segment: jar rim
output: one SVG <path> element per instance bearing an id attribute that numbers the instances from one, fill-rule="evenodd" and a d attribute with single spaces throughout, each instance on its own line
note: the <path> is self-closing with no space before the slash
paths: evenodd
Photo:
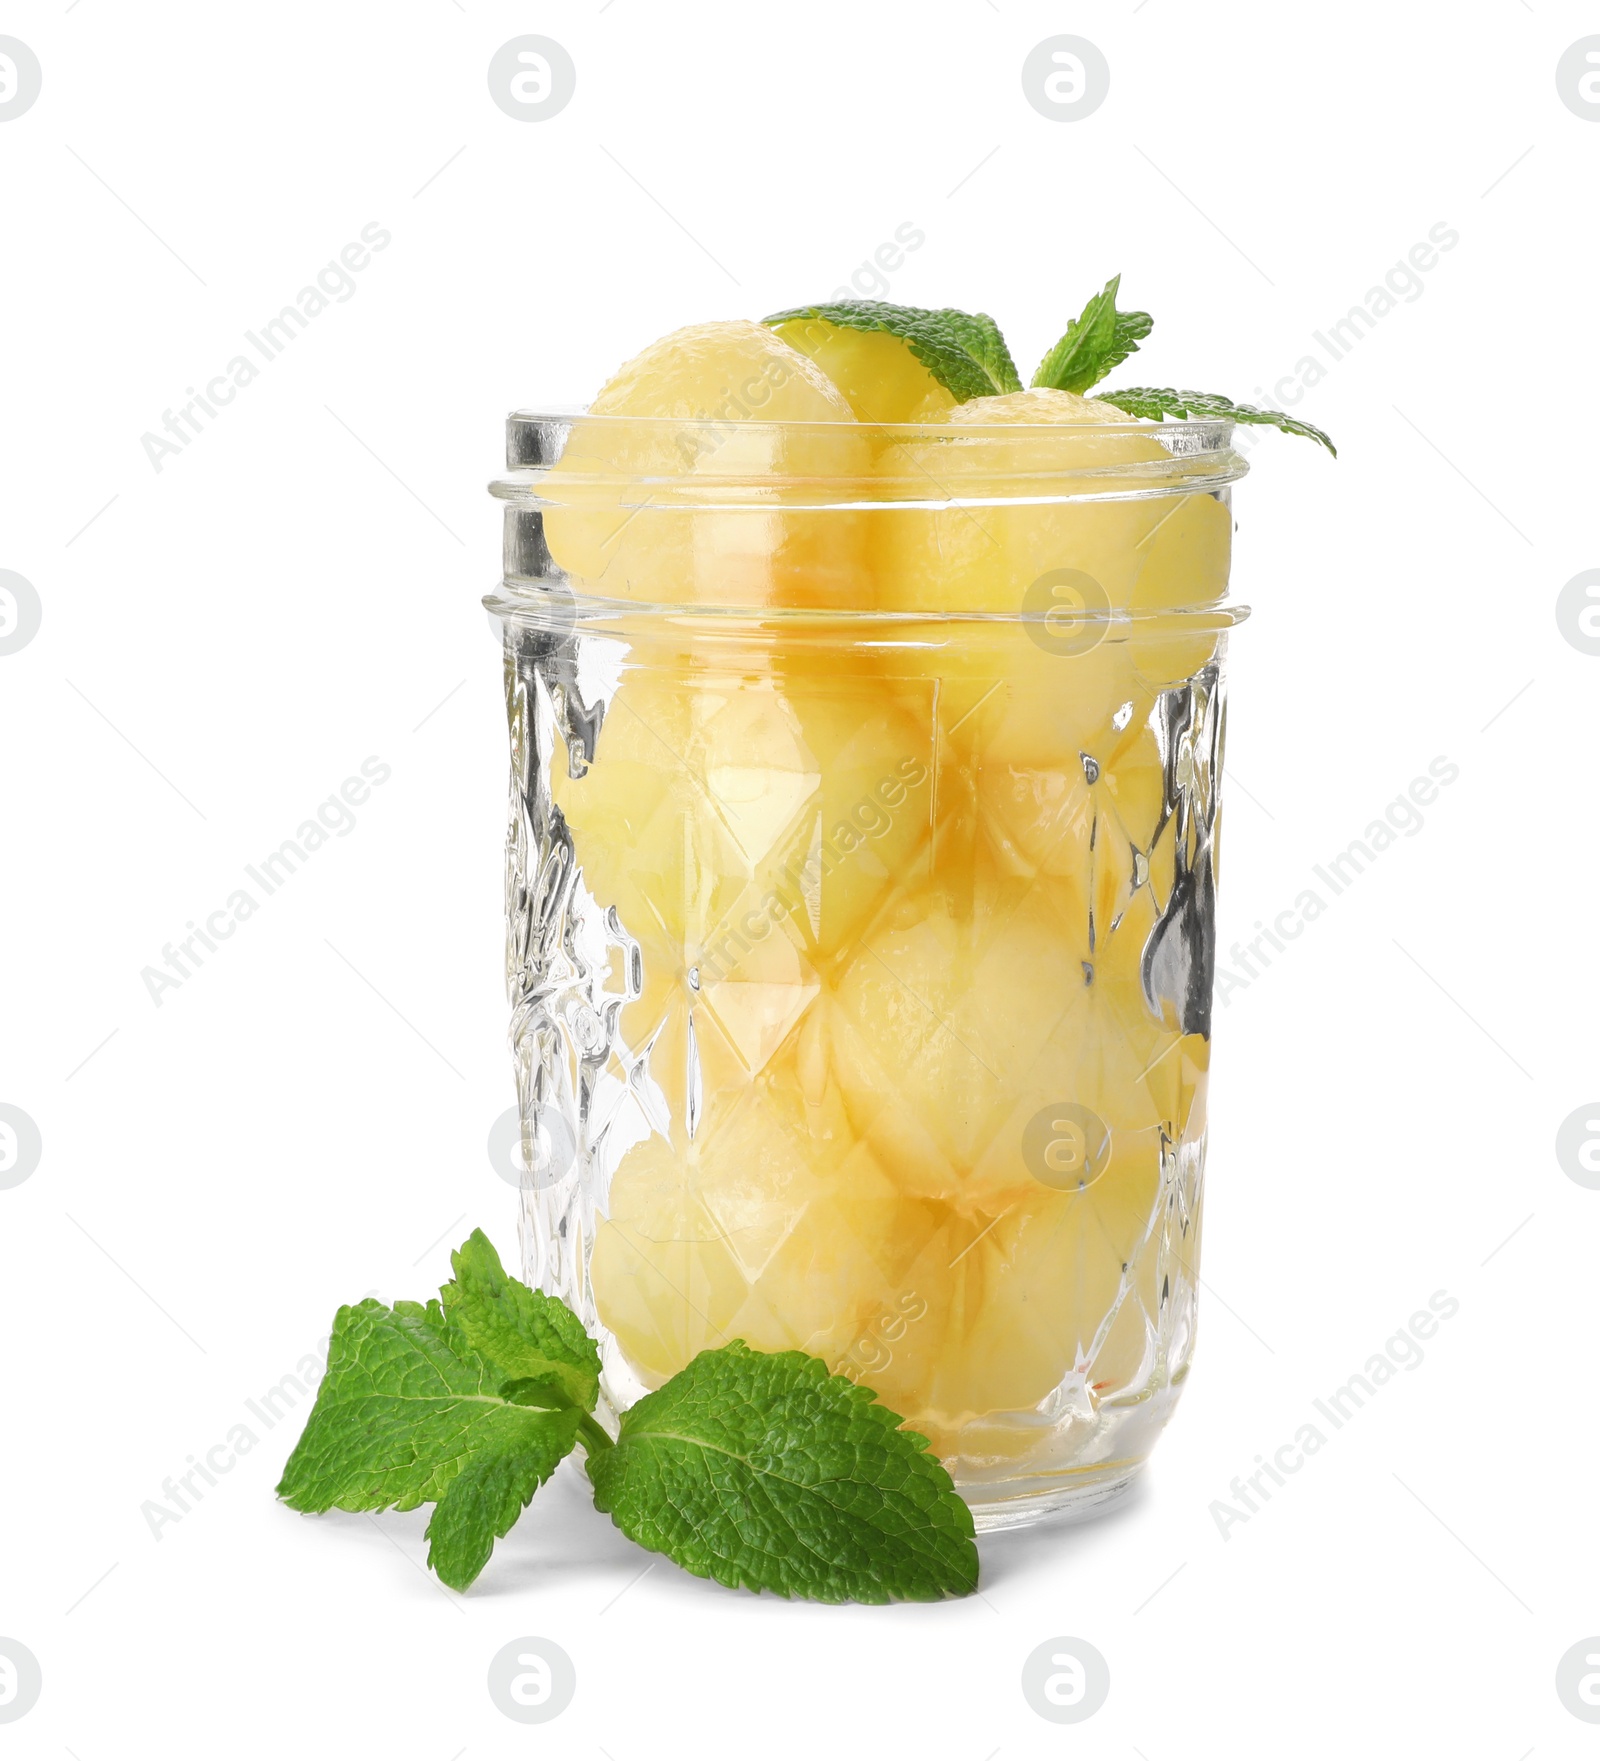
<path id="1" fill-rule="evenodd" d="M 1226 439 L 1236 425 L 1232 418 L 1214 417 L 1152 421 L 1131 416 L 1117 422 L 966 423 L 962 422 L 885 422 L 860 419 L 825 421 L 763 421 L 751 418 L 726 418 L 710 413 L 691 416 L 642 416 L 593 412 L 585 405 L 545 404 L 515 408 L 506 415 L 508 429 L 539 424 L 583 424 L 603 431 L 630 428 L 667 433 L 676 428 L 708 426 L 758 432 L 763 430 L 880 433 L 898 437 L 1004 435 L 1013 438 L 1032 436 L 1060 436 L 1064 433 L 1147 433 L 1153 436 L 1184 431 Z"/>
<path id="2" fill-rule="evenodd" d="M 711 511 L 769 510 L 973 507 L 1215 493 L 1245 476 L 1248 462 L 1230 445 L 1235 424 L 1225 419 L 1167 422 L 990 424 L 968 423 L 767 422 L 700 417 L 593 416 L 581 410 L 524 409 L 506 418 L 506 473 L 490 482 L 489 493 L 504 502 L 530 507 L 601 505 Z M 1155 442 L 1155 447 L 1128 448 L 1133 440 Z M 854 437 L 862 445 L 838 447 Z"/>
<path id="3" fill-rule="evenodd" d="M 1236 424 L 1230 417 L 1151 421 L 1130 416 L 1118 422 L 977 423 L 948 420 L 935 422 L 819 421 L 765 421 L 706 413 L 689 416 L 641 416 L 590 412 L 585 406 L 544 405 L 514 409 L 506 416 L 506 464 L 509 469 L 552 463 L 574 427 L 603 436 L 633 433 L 665 440 L 678 433 L 728 432 L 750 437 L 789 435 L 843 436 L 853 434 L 898 444 L 944 440 L 1060 443 L 1063 439 L 1088 436 L 1146 436 L 1158 440 L 1173 456 L 1226 450 Z"/>

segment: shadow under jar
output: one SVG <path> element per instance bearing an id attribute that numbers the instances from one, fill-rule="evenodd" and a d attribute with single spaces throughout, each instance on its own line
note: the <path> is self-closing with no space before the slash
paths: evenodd
<path id="1" fill-rule="evenodd" d="M 504 584 L 486 602 L 501 623 L 512 762 L 507 867 L 507 972 L 522 1129 L 521 1226 L 527 1278 L 570 1303 L 602 1343 L 605 1400 L 619 1412 L 706 1349 L 739 1338 L 762 1350 L 800 1349 L 867 1386 L 934 1445 L 985 1530 L 1105 1505 L 1127 1488 L 1174 1407 L 1193 1350 L 1210 1034 L 1225 637 L 1246 612 L 1227 603 L 1232 485 L 1245 471 L 1226 422 L 1007 427 L 709 423 L 516 413 L 508 422 Z"/>

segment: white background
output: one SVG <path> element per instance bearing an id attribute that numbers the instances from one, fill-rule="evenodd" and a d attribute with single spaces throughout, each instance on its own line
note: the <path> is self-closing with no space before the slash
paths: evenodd
<path id="1" fill-rule="evenodd" d="M 1597 15 L 1556 0 L 1312 8 L 965 0 L 824 7 L 438 0 L 236 8 L 19 0 L 0 22 L 40 58 L 42 97 L 0 130 L 5 510 L 0 562 L 37 588 L 41 633 L 0 665 L 6 887 L 0 1097 L 37 1121 L 43 1161 L 0 1199 L 5 1336 L 0 1629 L 39 1657 L 44 1695 L 5 1738 L 17 1756 L 379 1754 L 419 1758 L 903 1752 L 948 1757 L 1406 1754 L 1589 1756 L 1597 1736 L 1556 1698 L 1557 1659 L 1600 1626 L 1593 1497 L 1597 1193 L 1562 1172 L 1557 1126 L 1595 1096 L 1592 795 L 1599 662 L 1562 639 L 1555 596 L 1600 557 L 1593 528 L 1596 125 L 1562 106 L 1554 68 Z M 426 1294 L 473 1223 L 514 1253 L 514 1197 L 487 1162 L 486 1132 L 513 1098 L 500 979 L 504 742 L 497 658 L 478 599 L 497 578 L 498 512 L 484 494 L 510 406 L 586 398 L 623 358 L 672 326 L 826 297 L 906 221 L 926 233 L 886 297 L 993 310 L 1026 370 L 1109 273 L 1158 320 L 1134 381 L 1266 394 L 1438 222 L 1461 240 L 1299 406 L 1341 442 L 1341 458 L 1268 434 L 1238 491 L 1237 594 L 1257 609 L 1235 642 L 1222 945 L 1278 913 L 1438 755 L 1460 778 L 1283 956 L 1218 1010 L 1201 1350 L 1188 1392 L 1135 1502 L 1107 1521 L 986 1541 L 982 1599 L 894 1611 L 787 1606 L 642 1566 L 565 1470 L 463 1599 L 422 1571 L 424 1517 L 299 1519 L 271 1497 L 300 1416 L 266 1432 L 245 1407 L 315 1348 L 340 1300 Z M 139 976 L 373 754 L 393 773 L 327 846 L 159 1008 Z M 372 221 L 393 239 L 326 313 L 159 473 L 140 442 Z M 1223 1537 L 1212 1508 L 1441 1289 L 1460 1311 L 1271 1501 Z M 507 1722 L 484 1690 L 488 1658 L 519 1635 L 553 1638 L 578 1671 L 571 1709 L 538 1731 Z M 1092 1641 L 1112 1672 L 1104 1710 L 1070 1731 L 1040 1721 L 1019 1692 L 1022 1659 L 1057 1634 Z M 1090 37 L 1111 64 L 1110 99 L 1084 121 L 1049 121 L 1023 100 L 1023 57 L 1062 30 Z M 516 122 L 489 101 L 489 57 L 525 31 L 557 38 L 578 68 L 575 100 L 549 121 Z M 156 1539 L 140 1506 L 243 1421 L 262 1441 Z"/>

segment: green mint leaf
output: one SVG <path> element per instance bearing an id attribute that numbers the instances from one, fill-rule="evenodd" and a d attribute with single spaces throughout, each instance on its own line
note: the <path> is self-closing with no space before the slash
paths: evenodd
<path id="1" fill-rule="evenodd" d="M 988 314 L 969 314 L 953 309 L 929 309 L 901 306 L 873 300 L 854 300 L 794 308 L 768 316 L 762 321 L 770 327 L 796 319 L 819 318 L 840 328 L 887 332 L 906 341 L 913 355 L 958 402 L 1022 388 L 999 328 Z"/>
<path id="2" fill-rule="evenodd" d="M 1070 322 L 1066 331 L 1041 362 L 1032 380 L 1033 387 L 1065 390 L 1081 396 L 1136 350 L 1139 344 L 1150 332 L 1154 324 L 1148 312 L 1119 312 L 1115 303 L 1121 280 L 1118 274 L 1097 294 L 1091 298 L 1078 318 Z"/>
<path id="3" fill-rule="evenodd" d="M 945 307 L 929 313 L 930 317 L 957 338 L 964 349 L 982 367 L 999 393 L 1012 393 L 1023 389 L 1015 364 L 996 321 L 986 313 L 969 314 Z"/>
<path id="4" fill-rule="evenodd" d="M 625 1413 L 615 1447 L 591 1454 L 586 1463 L 598 1505 L 631 1540 L 671 1558 L 688 1571 L 727 1585 L 828 1601 L 932 1600 L 974 1591 L 979 1569 L 971 1514 L 927 1444 L 862 1388 L 799 1352 L 759 1353 L 739 1342 L 700 1354 L 685 1369 Z"/>
<path id="5" fill-rule="evenodd" d="M 292 1507 L 300 1511 L 408 1509 L 443 1498 L 456 1476 L 479 1455 L 501 1456 L 522 1448 L 542 1453 L 551 1434 L 548 1408 L 520 1404 L 501 1393 L 504 1375 L 472 1347 L 440 1303 L 397 1302 L 392 1309 L 370 1299 L 338 1311 L 330 1344 L 328 1365 L 305 1429 L 287 1463 L 277 1492 Z"/>
<path id="6" fill-rule="evenodd" d="M 1131 388 L 1097 394 L 1101 399 L 1136 417 L 1155 420 L 1171 417 L 1175 419 L 1226 419 L 1241 424 L 1270 425 L 1290 434 L 1309 438 L 1324 446 L 1336 458 L 1336 447 L 1327 434 L 1314 426 L 1282 412 L 1235 404 L 1225 396 L 1164 388 Z"/>
<path id="7" fill-rule="evenodd" d="M 570 1405 L 563 1410 L 530 1413 L 528 1424 L 485 1441 L 446 1488 L 427 1526 L 428 1564 L 445 1584 L 459 1591 L 468 1588 L 487 1564 L 496 1540 L 505 1537 L 537 1490 L 574 1446 L 583 1414 Z"/>
<path id="8" fill-rule="evenodd" d="M 493 1244 L 477 1229 L 451 1259 L 454 1280 L 440 1291 L 446 1309 L 474 1349 L 500 1367 L 508 1378 L 552 1380 L 574 1404 L 592 1413 L 598 1398 L 600 1361 L 597 1347 L 577 1317 L 564 1304 L 506 1275 Z"/>

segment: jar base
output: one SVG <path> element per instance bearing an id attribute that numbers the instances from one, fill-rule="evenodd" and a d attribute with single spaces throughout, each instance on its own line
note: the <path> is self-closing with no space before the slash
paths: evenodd
<path id="1" fill-rule="evenodd" d="M 1024 1481 L 960 1489 L 973 1514 L 975 1530 L 980 1535 L 1024 1528 L 1047 1520 L 1069 1523 L 1091 1520 L 1111 1512 L 1126 1501 L 1144 1465 L 1142 1461 L 1117 1465 L 1114 1469 L 1060 1479 L 1031 1478 Z"/>

